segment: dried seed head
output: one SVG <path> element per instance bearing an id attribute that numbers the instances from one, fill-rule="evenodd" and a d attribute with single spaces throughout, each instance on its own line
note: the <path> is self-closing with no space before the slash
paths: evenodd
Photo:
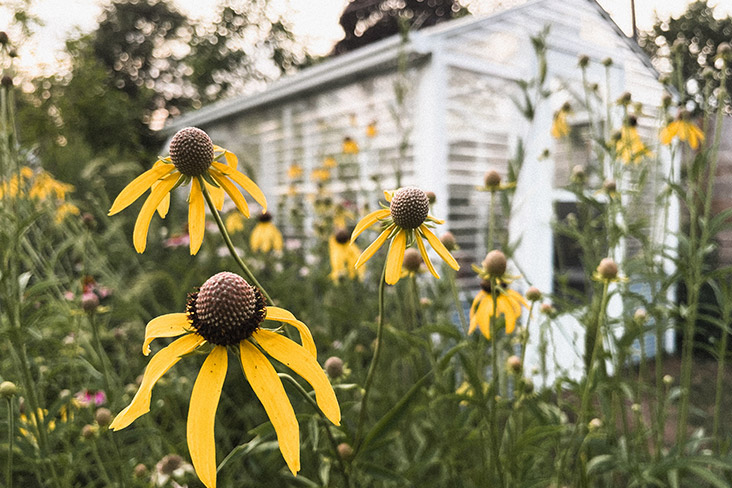
<path id="1" fill-rule="evenodd" d="M 484 181 L 486 187 L 491 188 L 498 187 L 501 182 L 501 177 L 498 172 L 494 170 L 490 170 L 485 174 Z"/>
<path id="2" fill-rule="evenodd" d="M 414 187 L 405 187 L 396 191 L 392 198 L 390 205 L 390 210 L 393 221 L 399 227 L 403 229 L 417 229 L 426 219 L 429 212 L 429 199 L 425 192 L 418 188 Z"/>
<path id="3" fill-rule="evenodd" d="M 486 256 L 483 262 L 483 267 L 488 274 L 493 277 L 501 277 L 506 273 L 507 265 L 507 260 L 505 254 L 499 250 L 491 250 Z"/>
<path id="4" fill-rule="evenodd" d="M 13 86 L 14 82 L 12 77 L 8 75 L 4 75 L 0 80 L 0 83 L 3 87 L 10 88 Z"/>
<path id="5" fill-rule="evenodd" d="M 163 474 L 167 475 L 171 475 L 178 469 L 182 466 L 184 461 L 182 457 L 176 454 L 168 454 L 161 459 L 155 467 Z"/>
<path id="6" fill-rule="evenodd" d="M 405 250 L 403 262 L 403 267 L 408 271 L 414 273 L 418 271 L 422 263 L 422 259 L 419 251 L 413 248 L 409 248 Z"/>
<path id="7" fill-rule="evenodd" d="M 340 244 L 346 244 L 350 239 L 350 235 L 346 229 L 340 228 L 335 231 L 334 236 L 336 242 Z"/>
<path id="8" fill-rule="evenodd" d="M 176 168 L 184 175 L 193 177 L 202 175 L 209 167 L 213 161 L 214 153 L 213 143 L 208 135 L 200 129 L 193 127 L 188 127 L 178 131 L 173 137 L 171 141 L 169 150 L 171 159 Z"/>
<path id="9" fill-rule="evenodd" d="M 249 337 L 258 329 L 266 314 L 266 306 L 264 297 L 258 289 L 250 285 L 239 275 L 229 272 L 221 272 L 208 279 L 201 287 L 198 292 L 190 294 L 187 306 L 187 313 L 192 325 L 200 335 L 209 342 L 216 345 L 234 345 Z"/>
<path id="10" fill-rule="evenodd" d="M 628 126 L 631 127 L 637 127 L 638 123 L 638 120 L 636 116 L 632 115 L 631 114 L 628 118 Z"/>
<path id="11" fill-rule="evenodd" d="M 95 419 L 97 423 L 100 427 L 106 427 L 111 423 L 112 419 L 112 413 L 108 408 L 102 407 L 97 409 L 95 413 Z"/>
<path id="12" fill-rule="evenodd" d="M 618 266 L 613 259 L 609 258 L 603 258 L 597 268 L 597 271 L 601 278 L 605 280 L 612 280 L 616 278 L 618 274 Z"/>
<path id="13" fill-rule="evenodd" d="M 0 45 L 4 45 L 8 43 L 9 42 L 9 38 L 8 34 L 4 31 L 0 31 Z"/>
<path id="14" fill-rule="evenodd" d="M 578 59 L 578 64 L 581 68 L 585 68 L 589 63 L 590 59 L 589 56 L 585 55 L 581 55 Z"/>

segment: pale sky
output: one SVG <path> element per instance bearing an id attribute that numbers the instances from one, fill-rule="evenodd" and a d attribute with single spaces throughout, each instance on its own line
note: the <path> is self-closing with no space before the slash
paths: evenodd
<path id="1" fill-rule="evenodd" d="M 32 0 L 31 13 L 41 18 L 45 25 L 39 28 L 32 41 L 20 47 L 16 68 L 29 73 L 51 73 L 57 71 L 59 66 L 63 66 L 63 41 L 76 30 L 84 32 L 92 30 L 102 9 L 103 0 Z M 293 24 L 295 32 L 304 38 L 311 51 L 317 54 L 326 54 L 343 34 L 338 22 L 340 14 L 348 0 L 270 0 L 279 8 L 285 9 L 289 5 L 292 12 L 287 16 Z M 654 24 L 654 11 L 662 18 L 680 15 L 691 0 L 636 0 L 636 12 L 639 29 L 648 29 Z M 190 17 L 204 20 L 213 16 L 218 0 L 173 0 L 173 4 Z M 609 12 L 619 26 L 628 33 L 631 28 L 630 0 L 599 0 L 600 4 Z M 498 3 L 509 4 L 520 3 L 515 0 L 471 0 L 470 6 L 473 11 L 489 11 Z M 25 0 L 2 0 L 0 8 L 0 30 L 6 30 L 9 22 L 9 7 L 15 4 L 23 4 Z M 717 5 L 717 15 L 732 15 L 732 0 L 712 0 L 711 5 Z"/>

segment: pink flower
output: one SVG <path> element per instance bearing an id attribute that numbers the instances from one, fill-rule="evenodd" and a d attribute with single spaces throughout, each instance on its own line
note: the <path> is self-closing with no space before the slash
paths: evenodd
<path id="1" fill-rule="evenodd" d="M 82 407 L 93 406 L 98 406 L 103 405 L 106 401 L 106 393 L 102 390 L 91 391 L 86 389 L 75 394 L 76 399 Z"/>

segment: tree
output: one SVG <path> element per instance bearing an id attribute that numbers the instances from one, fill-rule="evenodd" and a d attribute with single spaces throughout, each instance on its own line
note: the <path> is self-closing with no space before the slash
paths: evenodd
<path id="1" fill-rule="evenodd" d="M 345 38 L 338 43 L 334 49 L 335 54 L 345 53 L 381 39 L 400 33 L 402 29 L 400 22 L 407 21 L 411 29 L 416 29 L 437 24 L 441 22 L 466 15 L 469 11 L 456 0 L 351 0 L 341 16 L 339 21 L 345 32 Z"/>
<path id="2" fill-rule="evenodd" d="M 717 47 L 723 42 L 732 43 L 732 17 L 718 19 L 714 18 L 714 8 L 709 5 L 707 0 L 699 0 L 689 4 L 685 12 L 677 18 L 658 19 L 650 31 L 641 33 L 639 43 L 659 67 L 661 71 L 670 72 L 671 82 L 679 88 L 683 104 L 691 100 L 699 105 L 705 92 L 711 93 L 719 83 L 718 73 L 714 70 Z M 732 76 L 727 72 L 727 90 L 732 93 Z"/>

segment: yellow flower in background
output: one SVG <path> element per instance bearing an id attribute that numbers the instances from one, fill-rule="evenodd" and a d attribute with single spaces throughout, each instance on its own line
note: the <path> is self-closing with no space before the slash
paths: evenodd
<path id="1" fill-rule="evenodd" d="M 615 146 L 617 156 L 626 164 L 632 163 L 639 164 L 644 157 L 651 156 L 651 152 L 641 140 L 637 130 L 637 120 L 635 116 L 630 116 L 627 123 L 625 123 L 616 137 L 617 139 Z"/>
<path id="2" fill-rule="evenodd" d="M 329 170 L 324 168 L 315 168 L 311 173 L 311 180 L 317 183 L 322 183 L 327 181 L 331 179 L 331 174 Z"/>
<path id="3" fill-rule="evenodd" d="M 52 196 L 59 200 L 64 200 L 66 196 L 66 193 L 74 191 L 74 186 L 69 184 L 63 183 L 56 180 L 47 172 L 42 171 L 35 176 L 34 180 L 29 192 L 29 196 L 34 199 L 45 200 Z"/>
<path id="4" fill-rule="evenodd" d="M 259 221 L 252 231 L 250 238 L 250 246 L 252 251 L 257 252 L 269 253 L 271 251 L 281 251 L 283 247 L 283 239 L 282 235 L 272 222 L 272 214 L 265 212 L 258 217 Z"/>
<path id="5" fill-rule="evenodd" d="M 340 425 L 340 409 L 334 392 L 323 370 L 317 361 L 317 352 L 309 329 L 290 312 L 279 307 L 267 306 L 261 292 L 235 273 L 221 272 L 208 279 L 196 293 L 190 294 L 186 312 L 159 316 L 147 324 L 142 349 L 144 356 L 151 353 L 150 345 L 155 338 L 179 337 L 154 355 L 145 370 L 139 389 L 130 404 L 116 416 L 109 427 L 115 431 L 123 429 L 150 410 L 152 389 L 157 381 L 184 356 L 188 355 L 208 344 L 212 348 L 205 359 L 192 389 L 187 420 L 187 441 L 192 463 L 201 482 L 208 488 L 215 488 L 217 468 L 214 432 L 215 416 L 228 366 L 227 348 L 236 346 L 244 375 L 262 404 L 274 428 L 282 455 L 291 472 L 296 475 L 300 468 L 299 424 L 281 381 L 265 353 L 296 372 L 312 386 L 317 404 L 328 419 L 336 425 Z M 296 328 L 300 335 L 301 345 L 272 330 L 260 328 L 264 320 L 286 323 Z"/>
<path id="6" fill-rule="evenodd" d="M 425 263 L 432 275 L 439 279 L 439 276 L 431 262 L 422 239 L 426 240 L 442 259 L 455 270 L 459 270 L 459 264 L 441 242 L 430 229 L 430 225 L 444 223 L 429 214 L 429 198 L 423 190 L 413 187 L 404 187 L 394 192 L 385 192 L 386 199 L 390 206 L 370 213 L 361 219 L 354 230 L 351 239 L 351 243 L 365 230 L 378 222 L 382 223 L 382 231 L 375 241 L 360 255 L 355 267 L 359 268 L 375 254 L 387 240 L 391 238 L 386 264 L 385 282 L 393 285 L 400 279 L 405 250 L 415 242 Z"/>
<path id="7" fill-rule="evenodd" d="M 366 128 L 366 136 L 369 138 L 374 138 L 377 134 L 378 133 L 377 129 L 377 125 L 376 121 L 371 121 Z"/>
<path id="8" fill-rule="evenodd" d="M 72 215 L 79 215 L 80 211 L 77 206 L 69 202 L 65 202 L 59 206 L 56 210 L 55 219 L 56 223 L 60 223 L 64 221 L 67 216 Z"/>
<path id="9" fill-rule="evenodd" d="M 687 142 L 692 150 L 697 150 L 702 142 L 706 139 L 703 132 L 697 125 L 690 121 L 688 112 L 682 110 L 677 119 L 671 122 L 665 127 L 660 130 L 660 142 L 665 145 L 669 145 L 676 136 L 681 142 Z"/>
<path id="10" fill-rule="evenodd" d="M 323 159 L 323 167 L 325 168 L 332 169 L 337 167 L 337 162 L 335 158 L 331 156 L 329 156 Z"/>
<path id="11" fill-rule="evenodd" d="M 233 234 L 244 230 L 244 219 L 241 214 L 236 212 L 231 212 L 226 218 L 224 223 L 227 230 L 230 234 Z"/>
<path id="12" fill-rule="evenodd" d="M 303 176 L 303 169 L 301 165 L 296 164 L 292 164 L 288 169 L 287 175 L 289 179 L 293 180 L 298 179 Z"/>
<path id="13" fill-rule="evenodd" d="M 355 140 L 350 137 L 344 137 L 342 145 L 342 152 L 345 154 L 352 154 L 354 155 L 359 153 L 359 147 Z"/>
<path id="14" fill-rule="evenodd" d="M 189 127 L 180 130 L 173 137 L 170 144 L 170 156 L 158 160 L 151 169 L 141 174 L 125 187 L 116 198 L 107 215 L 113 215 L 125 209 L 150 188 L 150 193 L 143 205 L 137 218 L 133 233 L 134 246 L 138 253 L 143 253 L 146 247 L 147 235 L 151 219 L 156 210 L 162 219 L 166 217 L 169 208 L 171 191 L 179 186 L 190 183 L 188 223 L 190 236 L 190 254 L 195 255 L 200 248 L 203 240 L 205 228 L 205 203 L 202 185 L 206 188 L 215 206 L 219 211 L 223 207 L 224 195 L 228 194 L 242 214 L 249 216 L 248 204 L 241 192 L 234 183 L 240 186 L 266 210 L 267 205 L 265 196 L 257 185 L 249 178 L 237 170 L 238 160 L 234 154 L 225 149 L 214 145 L 208 135 L 198 128 Z M 227 164 L 216 161 L 223 156 Z"/>
<path id="15" fill-rule="evenodd" d="M 52 419 L 46 422 L 46 417 L 48 414 L 48 410 L 46 409 L 37 408 L 35 416 L 30 414 L 22 413 L 19 416 L 19 422 L 20 424 L 18 428 L 19 433 L 35 446 L 37 446 L 37 441 L 36 437 L 38 429 L 36 418 L 41 425 L 40 428 L 44 428 L 48 432 L 54 431 L 56 426 L 55 421 Z"/>
<path id="16" fill-rule="evenodd" d="M 490 281 L 484 279 L 481 283 L 481 289 L 472 303 L 470 311 L 470 323 L 468 333 L 472 334 L 478 327 L 486 339 L 491 339 L 490 321 L 494 314 L 494 307 Z M 503 314 L 505 321 L 507 335 L 514 331 L 516 322 L 521 313 L 522 306 L 528 309 L 528 304 L 520 294 L 514 290 L 508 289 L 504 286 L 499 285 L 497 288 L 497 295 L 495 311 L 496 318 Z"/>
<path id="17" fill-rule="evenodd" d="M 558 139 L 568 136 L 570 132 L 570 127 L 567 121 L 568 114 L 571 113 L 571 107 L 568 102 L 563 104 L 561 108 L 554 113 L 552 126 L 551 129 L 551 136 Z"/>
<path id="18" fill-rule="evenodd" d="M 355 219 L 355 215 L 342 204 L 338 204 L 335 208 L 333 216 L 333 224 L 335 228 L 348 228 L 348 221 Z"/>
<path id="19" fill-rule="evenodd" d="M 361 253 L 360 249 L 354 244 L 349 241 L 349 235 L 345 228 L 340 228 L 329 238 L 329 251 L 331 268 L 330 279 L 337 283 L 341 277 L 347 277 L 350 279 L 363 279 L 365 272 L 365 268 L 356 269 L 355 265 Z"/>

